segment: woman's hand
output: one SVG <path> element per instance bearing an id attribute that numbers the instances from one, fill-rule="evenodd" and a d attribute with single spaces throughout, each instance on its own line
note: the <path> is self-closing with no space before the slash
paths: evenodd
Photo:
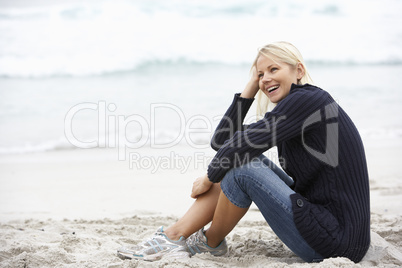
<path id="1" fill-rule="evenodd" d="M 259 79 L 257 71 L 255 65 L 252 69 L 251 73 L 252 73 L 249 81 L 240 96 L 244 98 L 254 98 L 257 93 L 259 89 Z"/>
<path id="2" fill-rule="evenodd" d="M 206 173 L 205 175 L 198 178 L 194 181 L 192 189 L 191 197 L 196 199 L 197 198 L 202 194 L 207 192 L 211 187 L 213 183 L 210 181 Z"/>

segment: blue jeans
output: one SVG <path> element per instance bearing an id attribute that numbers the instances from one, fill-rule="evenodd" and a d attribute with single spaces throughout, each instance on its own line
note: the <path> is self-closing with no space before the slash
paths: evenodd
<path id="1" fill-rule="evenodd" d="M 243 166 L 231 169 L 225 176 L 221 183 L 221 189 L 228 199 L 235 205 L 242 208 L 248 208 L 253 201 L 261 212 L 265 219 L 272 229 L 287 247 L 306 262 L 316 262 L 320 261 L 324 258 L 310 247 L 299 232 L 294 223 L 292 207 L 290 195 L 295 193 L 290 187 L 294 182 L 290 177 L 266 157 L 261 155 Z"/>

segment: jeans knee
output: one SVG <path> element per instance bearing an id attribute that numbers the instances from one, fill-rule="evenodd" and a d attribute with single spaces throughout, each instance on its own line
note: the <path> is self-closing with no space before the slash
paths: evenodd
<path id="1" fill-rule="evenodd" d="M 260 157 L 255 157 L 257 158 L 254 158 L 249 162 L 233 169 L 232 169 L 235 179 L 239 180 L 246 179 L 252 177 L 254 181 L 264 180 L 269 174 L 273 173 L 273 172 L 270 167 L 265 164 Z"/>
<path id="2" fill-rule="evenodd" d="M 241 176 L 236 176 L 236 167 L 227 172 L 224 178 L 220 183 L 222 191 L 232 204 L 242 208 L 246 208 L 250 206 L 252 202 L 248 194 L 248 187 L 244 184 Z"/>
<path id="3" fill-rule="evenodd" d="M 235 176 L 235 172 L 236 168 L 231 168 L 226 174 L 220 183 L 222 188 L 222 185 L 227 185 L 235 183 L 237 183 L 237 176 Z"/>
<path id="4" fill-rule="evenodd" d="M 243 175 L 249 174 L 250 172 L 251 166 L 250 168 L 249 163 L 236 167 L 233 168 L 228 171 L 221 182 L 221 184 L 222 186 L 222 183 L 227 184 L 237 184 L 235 185 L 243 184 L 241 183 L 244 177 Z"/>
<path id="5" fill-rule="evenodd" d="M 266 177 L 267 167 L 259 158 L 254 158 L 253 160 L 240 166 L 233 168 L 227 172 L 225 176 L 221 182 L 221 187 L 226 188 L 230 187 L 231 188 L 235 187 L 246 191 L 247 185 L 251 183 L 252 181 L 256 182 L 260 179 L 262 180 Z M 270 169 L 268 172 L 272 172 Z"/>

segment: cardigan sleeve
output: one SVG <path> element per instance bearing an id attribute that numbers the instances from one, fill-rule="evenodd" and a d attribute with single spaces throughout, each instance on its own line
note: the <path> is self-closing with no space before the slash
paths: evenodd
<path id="1" fill-rule="evenodd" d="M 324 95 L 329 95 L 324 91 L 311 85 L 299 86 L 293 84 L 289 95 L 276 106 L 273 111 L 265 114 L 264 118 L 248 126 L 246 130 L 237 130 L 219 149 L 209 165 L 207 171 L 210 181 L 215 182 L 220 182 L 224 176 L 231 168 L 239 166 L 249 161 L 274 146 L 282 142 L 293 138 L 301 134 L 303 123 L 307 117 L 323 107 L 327 99 Z"/>
<path id="2" fill-rule="evenodd" d="M 240 97 L 240 93 L 236 93 L 232 102 L 232 103 L 219 123 L 217 127 L 211 140 L 211 147 L 216 151 L 218 151 L 226 141 L 232 137 L 236 131 L 243 129 L 243 123 L 244 119 L 252 104 L 255 99 L 244 98 Z"/>

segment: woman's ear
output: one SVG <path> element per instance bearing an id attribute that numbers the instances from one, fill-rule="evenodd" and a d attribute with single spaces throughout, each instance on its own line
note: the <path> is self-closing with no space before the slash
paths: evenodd
<path id="1" fill-rule="evenodd" d="M 297 80 L 301 80 L 305 74 L 305 69 L 303 64 L 299 62 L 297 65 Z"/>

